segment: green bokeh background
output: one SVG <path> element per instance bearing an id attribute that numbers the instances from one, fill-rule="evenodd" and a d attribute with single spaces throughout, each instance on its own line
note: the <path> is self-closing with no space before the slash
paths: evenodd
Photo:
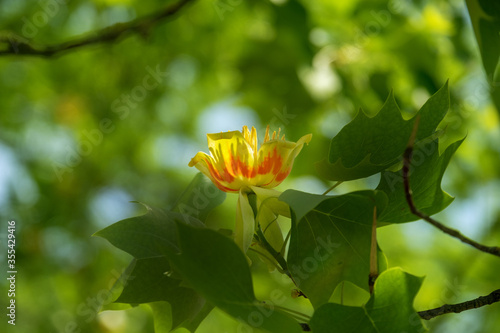
<path id="1" fill-rule="evenodd" d="M 316 176 L 313 162 L 326 158 L 330 140 L 361 108 L 371 115 L 377 112 L 392 88 L 404 115 L 409 117 L 449 79 L 452 106 L 441 127 L 446 129 L 440 149 L 467 135 L 445 174 L 443 188 L 457 199 L 436 218 L 487 245 L 500 244 L 500 126 L 480 60 L 480 56 L 464 2 L 459 0 L 333 1 L 263 1 L 211 0 L 194 2 L 173 19 L 120 41 L 86 47 L 55 57 L 0 56 L 0 220 L 2 313 L 6 312 L 6 253 L 7 221 L 16 220 L 17 316 L 16 327 L 7 326 L 5 313 L 0 324 L 11 332 L 153 332 L 153 313 L 145 305 L 124 311 L 97 312 L 98 303 L 106 302 L 106 291 L 131 259 L 92 233 L 123 218 L 144 212 L 133 200 L 159 207 L 169 207 L 197 172 L 186 165 L 198 150 L 206 150 L 206 133 L 241 129 L 242 125 L 254 126 L 261 132 L 268 123 L 273 130 L 280 128 L 292 142 L 307 133 L 313 133 L 313 140 L 298 156 L 292 174 L 278 189 L 291 188 L 320 194 L 331 185 Z M 389 267 L 400 266 L 412 274 L 426 277 L 414 304 L 418 311 L 471 299 L 499 288 L 500 264 L 497 258 L 477 251 L 445 235 L 421 221 L 379 229 L 379 244 L 388 257 Z M 36 1 L 0 0 L 0 36 L 10 30 L 33 44 L 56 44 L 119 22 L 124 22 L 161 9 L 166 3 L 153 0 Z M 499 304 L 455 315 L 445 315 L 426 323 L 435 332 L 493 332 L 500 326 Z M 256 264 L 254 282 L 258 296 L 268 299 L 274 290 L 281 290 L 286 297 L 285 305 L 308 312 L 307 302 L 288 298 L 291 287 L 275 273 L 269 276 L 263 264 Z M 197 332 L 235 332 L 238 322 L 219 311 L 212 312 Z M 210 217 L 231 226 L 234 220 L 236 197 L 229 194 L 226 201 Z M 378 175 L 365 180 L 343 183 L 334 193 L 377 187 Z M 162 73 L 156 82 L 147 77 L 157 70 Z"/>

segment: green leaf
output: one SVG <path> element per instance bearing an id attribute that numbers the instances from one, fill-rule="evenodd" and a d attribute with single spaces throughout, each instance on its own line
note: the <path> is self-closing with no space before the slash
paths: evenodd
<path id="1" fill-rule="evenodd" d="M 409 120 L 404 120 L 394 98 L 392 92 L 378 114 L 370 118 L 362 111 L 333 138 L 331 142 L 328 158 L 316 164 L 317 172 L 326 179 L 340 181 L 345 181 L 367 177 L 382 171 L 398 162 L 408 143 L 413 127 L 416 116 Z M 417 141 L 433 134 L 437 126 L 444 117 L 449 107 L 449 98 L 448 85 L 447 83 L 431 97 L 417 113 L 420 117 L 420 123 L 417 135 Z"/>
<path id="2" fill-rule="evenodd" d="M 467 6 L 478 44 L 484 68 L 486 72 L 488 81 L 490 84 L 490 92 L 497 109 L 500 113 L 500 3 L 497 1 L 481 0 L 466 0 Z"/>
<path id="3" fill-rule="evenodd" d="M 379 213 L 384 209 L 388 199 L 383 192 L 373 191 L 366 191 L 354 192 L 338 196 L 322 196 L 291 190 L 287 190 L 280 196 L 280 200 L 284 201 L 289 204 L 293 212 L 291 234 L 288 256 L 288 264 L 290 272 L 300 288 L 307 296 L 315 308 L 327 302 L 338 284 L 343 280 L 347 280 L 367 290 L 368 286 L 371 234 L 374 206 Z"/>
<path id="4" fill-rule="evenodd" d="M 93 235 L 103 237 L 116 247 L 130 254 L 136 258 L 146 258 L 160 256 L 168 249 L 178 250 L 176 227 L 175 221 L 180 221 L 194 225 L 203 225 L 200 221 L 185 214 L 169 212 L 143 205 L 147 208 L 147 213 L 143 215 L 123 220 L 116 223 L 101 230 Z"/>
<path id="5" fill-rule="evenodd" d="M 256 327 L 272 332 L 302 332 L 297 322 L 286 314 L 274 308 L 272 303 L 258 302 L 255 298 L 250 271 L 245 255 L 233 241 L 213 230 L 202 228 L 195 228 L 178 222 L 178 229 L 180 249 L 180 253 L 169 251 L 168 256 L 172 265 L 194 289 L 215 305 L 234 317 L 252 327 Z"/>
<path id="6" fill-rule="evenodd" d="M 428 215 L 436 214 L 445 208 L 453 201 L 452 197 L 441 189 L 441 181 L 444 173 L 452 156 L 464 140 L 457 141 L 446 148 L 442 155 L 439 155 L 438 140 L 432 140 L 416 145 L 413 153 L 409 178 L 415 206 L 421 211 Z M 400 169 L 398 172 L 383 172 L 377 190 L 384 191 L 389 199 L 389 203 L 387 207 L 381 214 L 379 218 L 379 223 L 383 224 L 388 223 L 401 223 L 414 221 L 420 219 L 410 212 L 406 199 L 402 174 Z"/>
<path id="7" fill-rule="evenodd" d="M 172 316 L 172 327 L 176 328 L 186 321 L 191 320 L 199 313 L 205 304 L 205 300 L 198 294 L 194 290 L 181 286 L 181 280 L 171 278 L 167 275 L 172 272 L 169 263 L 165 256 L 139 259 L 134 259 L 129 267 L 125 286 L 121 294 L 115 302 L 122 303 L 138 304 L 162 301 L 166 301 L 170 303 Z"/>
<path id="8" fill-rule="evenodd" d="M 170 332 L 172 328 L 171 313 L 171 307 L 169 303 L 165 302 L 154 302 L 147 304 L 150 306 L 153 313 L 154 321 L 154 333 L 166 333 Z"/>
<path id="9" fill-rule="evenodd" d="M 121 290 L 121 294 L 115 302 L 135 304 L 148 303 L 152 306 L 156 318 L 155 323 L 159 331 L 166 331 L 181 325 L 194 331 L 213 308 L 213 304 L 207 304 L 203 298 L 193 290 L 181 285 L 182 281 L 175 278 L 164 251 L 179 251 L 177 235 L 177 222 L 200 226 L 204 224 L 195 217 L 204 219 L 213 208 L 223 202 L 225 198 L 225 193 L 219 190 L 199 172 L 177 201 L 173 209 L 179 212 L 171 212 L 149 207 L 143 203 L 147 210 L 146 214 L 120 221 L 94 234 L 106 239 L 114 245 L 135 257 L 120 279 L 123 283 L 118 284 L 113 287 L 114 292 Z M 166 272 L 170 273 L 167 277 Z"/>
<path id="10" fill-rule="evenodd" d="M 172 210 L 195 217 L 204 222 L 210 212 L 224 201 L 226 197 L 226 193 L 220 190 L 205 176 L 200 172 L 195 175 L 195 176 L 191 182 L 178 199 Z"/>
<path id="11" fill-rule="evenodd" d="M 147 303 L 152 309 L 154 320 L 154 333 L 167 333 L 176 329 L 176 326 L 173 326 L 172 319 L 172 315 L 173 307 L 167 302 L 162 301 L 158 302 Z M 203 307 L 196 316 L 182 323 L 181 327 L 185 328 L 191 332 L 195 332 L 198 327 L 201 323 L 208 315 L 212 311 L 214 306 L 206 301 Z"/>
<path id="12" fill-rule="evenodd" d="M 180 197 L 174 207 L 178 212 L 171 212 L 156 208 L 152 208 L 145 204 L 141 203 L 147 210 L 146 214 L 139 216 L 130 218 L 120 221 L 97 232 L 93 235 L 105 238 L 113 245 L 137 258 L 147 258 L 162 255 L 167 247 L 174 249 L 178 247 L 177 242 L 176 221 L 182 221 L 188 224 L 200 226 L 204 225 L 200 220 L 196 218 L 198 216 L 205 219 L 208 213 L 216 206 L 223 202 L 226 194 L 218 189 L 199 172 Z"/>
<path id="13" fill-rule="evenodd" d="M 403 332 L 412 333 L 418 333 L 426 331 L 421 319 L 413 308 L 413 301 L 424 279 L 404 272 L 399 268 L 393 268 L 382 273 L 376 281 L 373 294 L 363 307 L 354 307 L 331 303 L 325 304 L 316 310 L 310 322 L 310 326 L 315 333 L 328 333 L 332 332 L 339 333 L 399 333 Z"/>

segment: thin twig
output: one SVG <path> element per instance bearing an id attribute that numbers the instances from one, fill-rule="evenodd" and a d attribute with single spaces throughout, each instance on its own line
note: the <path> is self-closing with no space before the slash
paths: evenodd
<path id="1" fill-rule="evenodd" d="M 267 240 L 264 235 L 259 225 L 257 229 L 256 237 L 259 243 L 264 249 L 268 251 L 268 252 L 278 263 L 281 267 L 282 271 L 288 276 L 295 282 L 289 270 L 288 269 L 287 263 L 286 261 L 281 254 L 282 253 L 277 252 Z"/>
<path id="2" fill-rule="evenodd" d="M 411 159 L 412 156 L 414 143 L 419 122 L 419 118 L 417 118 L 407 147 L 403 155 L 403 166 L 402 170 L 406 200 L 411 212 L 418 217 L 426 221 L 440 230 L 445 233 L 460 240 L 465 243 L 468 244 L 481 251 L 495 255 L 500 257 L 500 247 L 492 247 L 483 245 L 463 235 L 458 231 L 444 225 L 427 215 L 417 209 L 414 202 L 411 189 L 409 176 Z"/>
<path id="3" fill-rule="evenodd" d="M 165 8 L 159 12 L 150 14 L 125 23 L 119 23 L 102 29 L 84 37 L 77 38 L 68 42 L 52 45 L 34 45 L 24 38 L 11 33 L 8 36 L 0 37 L 0 43 L 6 43 L 8 47 L 4 50 L 0 50 L 0 55 L 15 55 L 38 56 L 49 57 L 64 52 L 85 46 L 94 44 L 114 41 L 125 37 L 134 33 L 146 33 L 152 26 L 165 19 L 173 16 L 178 13 L 181 9 L 194 0 L 180 0 L 179 2 Z"/>
<path id="4" fill-rule="evenodd" d="M 442 306 L 437 308 L 419 312 L 418 313 L 420 317 L 426 320 L 429 320 L 437 316 L 450 313 L 459 313 L 463 311 L 478 308 L 483 306 L 492 304 L 500 301 L 500 289 L 498 289 L 485 296 L 481 296 L 475 299 L 467 301 L 462 303 L 454 304 L 446 304 Z"/>
<path id="5" fill-rule="evenodd" d="M 261 256 L 267 260 L 281 273 L 285 273 L 281 268 L 281 267 L 274 262 L 270 257 L 263 253 L 251 247 L 248 250 L 256 253 Z"/>

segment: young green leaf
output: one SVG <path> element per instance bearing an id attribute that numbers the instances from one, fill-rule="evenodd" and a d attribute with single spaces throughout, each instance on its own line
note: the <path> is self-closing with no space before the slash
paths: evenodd
<path id="1" fill-rule="evenodd" d="M 353 332 L 362 333 L 399 333 L 403 332 L 412 333 L 420 333 L 426 331 L 425 327 L 413 307 L 413 301 L 424 279 L 404 272 L 399 268 L 392 268 L 382 273 L 375 282 L 374 293 L 363 307 L 354 307 L 331 303 L 325 304 L 316 310 L 310 322 L 310 326 L 315 333 L 327 333 L 331 332 L 342 333 L 349 333 Z"/>
<path id="2" fill-rule="evenodd" d="M 452 156 L 464 140 L 457 141 L 446 148 L 442 155 L 439 155 L 438 140 L 428 141 L 424 141 L 414 147 L 409 178 L 415 206 L 421 211 L 428 215 L 436 214 L 445 208 L 453 201 L 452 197 L 441 189 L 441 181 L 444 173 Z M 379 221 L 381 224 L 410 222 L 420 219 L 411 213 L 405 195 L 402 173 L 401 170 L 397 172 L 383 171 L 377 190 L 384 191 L 389 199 L 388 207 L 380 214 Z"/>
<path id="3" fill-rule="evenodd" d="M 394 98 L 391 94 L 377 115 L 370 118 L 362 111 L 332 139 L 328 158 L 316 164 L 317 172 L 326 179 L 340 181 L 344 181 L 362 178 L 378 173 L 397 163 L 405 149 L 411 134 L 416 116 L 409 120 L 404 120 Z M 420 117 L 420 123 L 417 134 L 416 139 L 421 140 L 433 134 L 437 126 L 444 117 L 449 107 L 449 98 L 448 85 L 447 83 L 431 97 L 417 113 Z"/>
<path id="4" fill-rule="evenodd" d="M 169 250 L 167 254 L 173 266 L 194 289 L 215 305 L 223 310 L 251 327 L 257 327 L 272 332 L 301 332 L 300 326 L 297 322 L 286 314 L 274 308 L 273 303 L 266 303 L 257 301 L 254 294 L 250 270 L 245 255 L 233 241 L 217 232 L 209 229 L 192 227 L 182 223 L 178 223 L 178 230 L 180 249 L 179 254 Z M 243 326 L 242 330 L 248 327 Z"/>
<path id="5" fill-rule="evenodd" d="M 373 191 L 361 191 L 338 196 L 322 196 L 291 190 L 287 190 L 280 196 L 280 200 L 284 201 L 289 204 L 293 212 L 291 234 L 288 256 L 288 264 L 290 272 L 300 288 L 308 297 L 315 308 L 327 302 L 338 284 L 343 280 L 347 280 L 368 291 L 368 286 L 371 234 L 374 206 L 379 213 L 384 209 L 388 199 L 383 192 Z"/>

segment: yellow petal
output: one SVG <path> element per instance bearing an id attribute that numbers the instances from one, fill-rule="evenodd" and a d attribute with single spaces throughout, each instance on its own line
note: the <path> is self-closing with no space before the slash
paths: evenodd
<path id="1" fill-rule="evenodd" d="M 209 149 L 214 159 L 216 169 L 223 173 L 228 175 L 227 182 L 231 184 L 230 188 L 239 188 L 248 185 L 249 181 L 254 175 L 254 171 L 253 167 L 254 163 L 254 151 L 252 147 L 239 131 L 225 133 L 227 138 L 225 138 L 214 140 L 213 135 L 209 135 Z M 226 134 L 233 134 L 230 136 Z"/>
<path id="2" fill-rule="evenodd" d="M 296 143 L 279 140 L 270 140 L 262 145 L 258 153 L 258 179 L 255 185 L 267 188 L 273 188 L 280 184 L 289 174 L 292 168 L 295 157 L 298 155 L 305 143 L 309 143 L 312 137 L 312 133 L 304 136 Z"/>
<path id="3" fill-rule="evenodd" d="M 241 131 L 235 131 L 207 134 L 210 155 L 200 152 L 190 161 L 189 166 L 195 166 L 212 180 L 217 187 L 226 192 L 238 192 L 242 187 L 257 186 L 265 188 L 272 188 L 278 185 L 287 177 L 290 172 L 295 158 L 301 150 L 303 145 L 311 140 L 312 134 L 304 136 L 296 143 L 284 140 L 284 134 L 280 140 L 280 131 L 272 133 L 271 140 L 269 134 L 269 126 L 267 127 L 263 145 L 258 149 L 257 133 L 254 127 L 250 130 L 245 125 Z"/>
<path id="4" fill-rule="evenodd" d="M 190 167 L 194 166 L 201 172 L 207 176 L 217 187 L 223 191 L 230 192 L 236 192 L 240 189 L 232 184 L 233 178 L 223 169 L 219 169 L 213 157 L 203 152 L 198 152 L 191 160 L 189 164 Z"/>

